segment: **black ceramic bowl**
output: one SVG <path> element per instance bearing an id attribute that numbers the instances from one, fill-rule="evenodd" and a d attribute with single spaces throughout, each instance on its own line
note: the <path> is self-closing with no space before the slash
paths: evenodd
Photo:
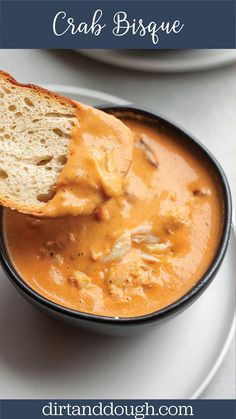
<path id="1" fill-rule="evenodd" d="M 139 119 L 151 124 L 161 126 L 181 136 L 181 141 L 186 142 L 187 147 L 190 148 L 208 163 L 217 180 L 218 188 L 220 189 L 224 207 L 222 224 L 223 226 L 221 239 L 214 259 L 208 269 L 196 285 L 183 296 L 175 302 L 168 306 L 150 314 L 137 317 L 127 318 L 120 318 L 108 317 L 90 314 L 85 313 L 66 308 L 46 299 L 28 286 L 24 279 L 20 277 L 12 264 L 6 248 L 4 237 L 3 218 L 4 210 L 1 208 L 1 223 L 2 225 L 0 237 L 0 258 L 2 266 L 8 277 L 21 293 L 25 297 L 37 307 L 43 310 L 48 314 L 78 326 L 89 331 L 106 334 L 123 335 L 130 334 L 135 331 L 140 331 L 148 326 L 153 325 L 170 316 L 174 316 L 194 302 L 202 293 L 212 281 L 220 267 L 225 255 L 230 235 L 232 205 L 230 191 L 226 177 L 220 165 L 210 152 L 194 138 L 188 133 L 171 122 L 159 115 L 149 111 L 133 107 L 121 106 L 116 107 L 103 107 L 102 109 L 118 117 L 130 117 Z"/>

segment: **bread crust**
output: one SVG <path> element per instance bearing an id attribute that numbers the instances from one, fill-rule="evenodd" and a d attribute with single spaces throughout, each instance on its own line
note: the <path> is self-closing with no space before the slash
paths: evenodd
<path id="1" fill-rule="evenodd" d="M 0 78 L 3 79 L 8 82 L 15 86 L 33 90 L 35 92 L 40 95 L 48 96 L 53 100 L 59 101 L 60 103 L 65 105 L 67 104 L 71 106 L 75 106 L 75 102 L 71 99 L 60 95 L 44 88 L 43 87 L 32 84 L 23 84 L 18 82 L 8 73 L 1 70 L 0 71 Z"/>
<path id="2" fill-rule="evenodd" d="M 77 115 L 76 103 L 72 99 L 64 97 L 56 93 L 50 91 L 39 86 L 32 84 L 23 84 L 18 82 L 8 73 L 0 70 L 0 79 L 4 80 L 9 83 L 13 85 L 34 91 L 37 95 L 49 98 L 53 102 L 58 102 L 65 106 L 65 105 L 70 106 L 69 112 L 71 113 L 71 106 L 75 107 L 75 118 Z M 16 203 L 14 200 L 4 198 L 0 196 L 0 204 L 14 210 L 36 217 L 43 218 L 41 209 L 44 207 L 38 207 L 25 205 Z"/>

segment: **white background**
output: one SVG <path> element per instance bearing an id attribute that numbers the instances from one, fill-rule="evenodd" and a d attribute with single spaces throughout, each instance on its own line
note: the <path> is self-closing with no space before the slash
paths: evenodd
<path id="1" fill-rule="evenodd" d="M 9 72 L 22 82 L 60 84 L 79 86 L 104 91 L 118 96 L 142 106 L 146 106 L 163 114 L 181 125 L 192 133 L 212 150 L 223 166 L 230 181 L 233 194 L 235 193 L 236 166 L 235 162 L 236 152 L 236 121 L 235 114 L 236 90 L 235 86 L 236 78 L 236 67 L 232 65 L 219 69 L 195 73 L 166 75 L 143 73 L 119 69 L 108 65 L 100 64 L 76 54 L 72 51 L 24 50 L 0 50 L 0 68 Z M 213 380 L 200 398 L 235 398 L 234 384 L 235 362 L 233 344 L 230 349 L 223 363 Z"/>

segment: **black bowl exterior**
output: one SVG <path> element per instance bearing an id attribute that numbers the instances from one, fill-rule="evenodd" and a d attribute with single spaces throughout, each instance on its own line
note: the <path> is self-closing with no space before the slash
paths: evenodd
<path id="1" fill-rule="evenodd" d="M 222 234 L 217 253 L 208 269 L 195 286 L 190 289 L 185 295 L 172 304 L 157 311 L 143 316 L 127 318 L 117 318 L 90 314 L 77 311 L 67 308 L 48 300 L 36 292 L 19 276 L 12 263 L 8 254 L 4 236 L 4 210 L 0 208 L 1 231 L 0 236 L 0 261 L 2 266 L 8 277 L 25 298 L 47 314 L 91 332 L 115 335 L 128 335 L 143 330 L 147 330 L 147 326 L 151 326 L 169 317 L 177 314 L 186 308 L 196 300 L 213 280 L 221 265 L 226 252 L 230 235 L 232 215 L 232 206 L 230 190 L 226 177 L 222 168 L 212 154 L 190 134 L 170 121 L 159 115 L 150 111 L 129 106 L 115 106 L 113 107 L 102 107 L 101 109 L 118 117 L 125 118 L 133 118 L 145 121 L 146 123 L 157 124 L 171 129 L 176 133 L 180 134 L 182 139 L 192 148 L 202 155 L 204 159 L 208 161 L 217 178 L 218 185 L 221 190 L 224 210 L 222 224 Z"/>

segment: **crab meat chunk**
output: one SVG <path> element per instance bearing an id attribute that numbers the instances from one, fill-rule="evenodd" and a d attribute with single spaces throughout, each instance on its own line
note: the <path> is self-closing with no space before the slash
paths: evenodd
<path id="1" fill-rule="evenodd" d="M 164 228 L 168 233 L 172 233 L 176 230 L 180 228 L 187 223 L 188 215 L 188 211 L 186 207 L 182 206 L 176 206 L 178 205 L 174 206 L 169 210 L 165 216 L 164 222 L 163 224 Z"/>
<path id="2" fill-rule="evenodd" d="M 71 286 L 74 287 L 81 289 L 81 290 L 91 284 L 91 279 L 83 272 L 79 271 L 75 271 L 68 277 L 68 281 Z"/>
<path id="3" fill-rule="evenodd" d="M 132 263 L 125 263 L 110 267 L 108 272 L 106 276 L 106 280 L 109 291 L 113 298 L 122 301 L 129 301 L 133 295 L 137 295 L 145 297 L 144 288 L 152 286 L 159 284 L 158 283 L 157 277 L 153 270 L 149 266 L 145 265 L 138 264 Z"/>
<path id="4" fill-rule="evenodd" d="M 93 312 L 94 311 L 99 311 L 104 309 L 104 301 L 103 292 L 102 288 L 94 284 L 90 284 L 84 288 L 80 291 L 80 299 L 81 309 L 85 309 L 84 310 Z"/>

